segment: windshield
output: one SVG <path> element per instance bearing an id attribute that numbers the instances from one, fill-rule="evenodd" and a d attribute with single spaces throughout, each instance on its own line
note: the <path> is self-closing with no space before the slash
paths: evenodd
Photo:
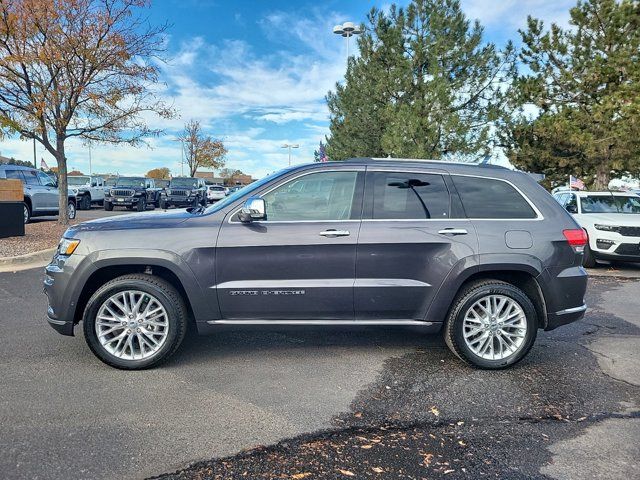
<path id="1" fill-rule="evenodd" d="M 285 174 L 297 167 L 287 167 L 287 168 L 274 172 L 266 176 L 265 177 L 237 190 L 228 196 L 209 207 L 205 210 L 204 214 L 212 213 L 224 208 L 233 203 L 240 198 L 256 190 L 277 177 Z"/>
<path id="2" fill-rule="evenodd" d="M 197 179 L 193 178 L 173 178 L 171 181 L 170 186 L 173 187 L 188 187 L 197 188 Z"/>
<path id="3" fill-rule="evenodd" d="M 636 196 L 609 196 L 604 195 L 600 196 L 587 196 L 581 198 L 582 214 L 595 213 L 612 213 L 635 214 L 640 214 L 640 197 Z"/>
<path id="4" fill-rule="evenodd" d="M 224 191 L 224 187 L 214 186 L 212 186 L 208 188 L 212 191 Z"/>
<path id="5" fill-rule="evenodd" d="M 85 185 L 89 183 L 89 177 L 77 176 L 68 176 L 67 181 L 68 179 L 68 185 L 72 186 L 74 185 L 78 186 L 79 185 Z"/>
<path id="6" fill-rule="evenodd" d="M 145 184 L 145 179 L 143 178 L 130 177 L 130 178 L 122 177 L 117 179 L 115 186 L 118 187 L 137 187 L 144 188 Z"/>

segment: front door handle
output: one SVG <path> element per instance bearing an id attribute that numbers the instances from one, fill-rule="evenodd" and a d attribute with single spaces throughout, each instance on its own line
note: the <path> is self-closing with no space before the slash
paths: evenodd
<path id="1" fill-rule="evenodd" d="M 438 232 L 439 234 L 444 235 L 467 235 L 468 233 L 469 232 L 465 229 L 461 228 L 446 228 L 439 231 Z"/>
<path id="2" fill-rule="evenodd" d="M 329 229 L 329 230 L 322 231 L 319 235 L 327 237 L 334 237 L 349 236 L 350 232 L 345 230 L 341 230 Z"/>

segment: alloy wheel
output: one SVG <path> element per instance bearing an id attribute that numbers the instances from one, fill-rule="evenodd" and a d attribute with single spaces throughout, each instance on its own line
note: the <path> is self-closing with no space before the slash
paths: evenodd
<path id="1" fill-rule="evenodd" d="M 518 351 L 524 343 L 527 331 L 527 325 L 526 316 L 522 307 L 516 300 L 504 295 L 486 295 L 475 302 L 465 313 L 463 325 L 463 334 L 466 345 L 478 357 L 488 360 L 504 360 Z"/>
<path id="2" fill-rule="evenodd" d="M 134 290 L 127 290 L 113 294 L 103 302 L 99 309 L 95 322 L 95 332 L 102 347 L 113 356 L 126 360 L 138 360 L 147 359 L 157 354 L 167 340 L 169 329 L 168 315 L 164 307 L 156 297 L 145 292 Z"/>

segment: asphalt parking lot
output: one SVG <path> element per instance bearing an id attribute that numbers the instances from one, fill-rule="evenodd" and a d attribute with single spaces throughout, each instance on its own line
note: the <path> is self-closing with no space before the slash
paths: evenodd
<path id="1" fill-rule="evenodd" d="M 152 371 L 126 372 L 109 368 L 94 358 L 81 337 L 71 338 L 58 335 L 45 322 L 46 299 L 41 293 L 41 269 L 0 274 L 0 467 L 3 478 L 59 479 L 106 478 L 138 479 L 182 470 L 193 462 L 214 459 L 165 478 L 421 478 L 425 477 L 474 478 L 481 476 L 505 478 L 632 478 L 638 473 L 640 453 L 640 361 L 640 282 L 615 278 L 592 278 L 588 296 L 590 309 L 585 320 L 552 332 L 541 332 L 532 353 L 514 369 L 498 372 L 477 371 L 464 366 L 448 351 L 438 336 L 427 335 L 414 328 L 281 328 L 223 329 L 211 337 L 190 337 L 170 363 Z"/>

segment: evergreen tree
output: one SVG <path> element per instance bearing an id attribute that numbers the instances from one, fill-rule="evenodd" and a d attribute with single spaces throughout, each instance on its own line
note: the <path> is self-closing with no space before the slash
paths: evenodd
<path id="1" fill-rule="evenodd" d="M 546 31 L 542 21 L 529 17 L 527 31 L 520 31 L 524 45 L 520 56 L 524 68 L 514 84 L 513 101 L 522 106 L 519 114 L 506 121 L 503 132 L 507 154 L 512 163 L 522 169 L 545 173 L 550 181 L 564 181 L 570 174 L 580 177 L 589 185 L 599 189 L 606 189 L 612 176 L 640 173 L 640 3 L 636 0 L 588 0 L 579 2 L 570 12 L 570 28 L 565 30 L 554 24 Z"/>
<path id="2" fill-rule="evenodd" d="M 493 122 L 502 117 L 505 104 L 505 83 L 514 70 L 514 52 L 510 43 L 502 53 L 492 44 L 482 42 L 482 29 L 478 22 L 470 23 L 463 13 L 457 0 L 413 0 L 406 9 L 391 7 L 388 14 L 374 8 L 368 16 L 369 26 L 358 40 L 360 56 L 349 60 L 345 81 L 336 85 L 336 90 L 328 94 L 327 99 L 331 116 L 330 133 L 327 150 L 332 160 L 360 156 L 431 158 L 439 159 L 447 155 L 484 155 L 491 149 L 494 133 Z"/>

